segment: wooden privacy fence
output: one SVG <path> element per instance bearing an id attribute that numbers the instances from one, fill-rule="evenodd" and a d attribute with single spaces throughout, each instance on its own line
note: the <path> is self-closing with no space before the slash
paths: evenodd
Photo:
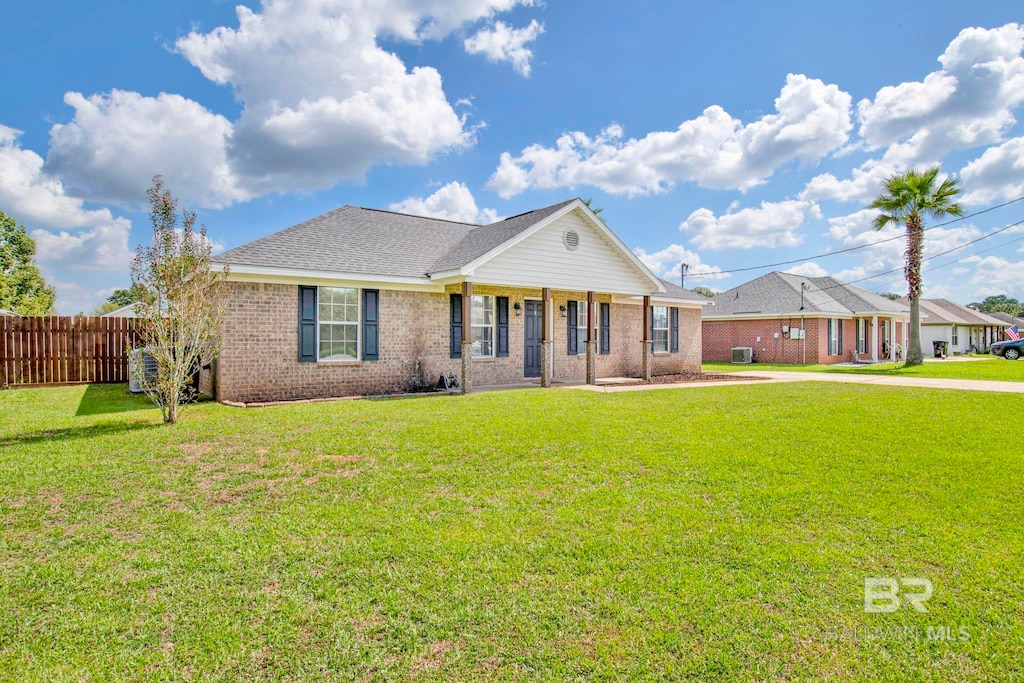
<path id="1" fill-rule="evenodd" d="M 88 383 L 121 383 L 129 380 L 128 357 L 131 348 L 138 343 L 143 321 L 131 318 L 103 317 L 68 317 L 50 316 L 12 317 L 0 316 L 0 387 L 51 384 Z"/>

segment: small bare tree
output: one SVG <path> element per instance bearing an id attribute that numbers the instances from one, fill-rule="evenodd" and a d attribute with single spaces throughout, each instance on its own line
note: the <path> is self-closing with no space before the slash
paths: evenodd
<path id="1" fill-rule="evenodd" d="M 211 243 L 207 237 L 205 225 L 195 229 L 196 213 L 186 209 L 178 212 L 178 199 L 164 186 L 158 174 L 147 192 L 151 209 L 150 216 L 154 231 L 152 244 L 147 247 L 139 246 L 132 264 L 132 283 L 143 287 L 154 295 L 151 301 L 139 301 L 136 305 L 137 316 L 146 320 L 140 344 L 155 362 L 155 375 L 134 378 L 160 408 L 165 423 L 177 422 L 181 402 L 192 399 L 194 392 L 189 380 L 197 370 L 216 356 L 220 342 L 220 325 L 227 292 L 226 277 L 228 269 L 214 269 L 211 260 Z M 146 375 L 144 368 L 137 368 L 136 373 Z"/>

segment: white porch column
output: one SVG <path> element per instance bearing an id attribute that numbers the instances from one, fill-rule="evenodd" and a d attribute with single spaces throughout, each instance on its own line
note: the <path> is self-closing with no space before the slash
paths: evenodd
<path id="1" fill-rule="evenodd" d="M 872 317 L 872 332 L 871 336 L 872 340 L 871 353 L 871 358 L 873 363 L 877 363 L 878 359 L 878 318 L 877 315 Z"/>

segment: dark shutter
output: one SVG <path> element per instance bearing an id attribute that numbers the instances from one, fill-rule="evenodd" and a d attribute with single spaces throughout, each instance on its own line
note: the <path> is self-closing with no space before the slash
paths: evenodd
<path id="1" fill-rule="evenodd" d="M 317 287 L 299 286 L 298 291 L 299 296 L 298 325 L 298 362 L 317 362 L 316 334 L 317 314 Z"/>
<path id="2" fill-rule="evenodd" d="M 375 361 L 379 359 L 379 290 L 364 289 L 362 293 L 363 308 L 362 315 L 363 337 L 363 360 Z"/>
<path id="3" fill-rule="evenodd" d="M 454 293 L 450 295 L 450 358 L 461 358 L 463 329 L 462 308 L 462 295 Z"/>
<path id="4" fill-rule="evenodd" d="M 507 357 L 509 354 L 509 297 L 496 297 L 497 315 L 497 340 L 496 355 L 499 357 Z"/>
<path id="5" fill-rule="evenodd" d="M 650 306 L 649 315 L 649 321 L 648 340 L 653 342 L 654 338 L 654 306 Z"/>
<path id="6" fill-rule="evenodd" d="M 679 350 L 679 309 L 673 306 L 670 310 L 670 323 L 671 327 L 670 346 L 670 351 L 676 354 Z"/>
<path id="7" fill-rule="evenodd" d="M 568 355 L 578 355 L 577 348 L 578 333 L 577 320 L 577 302 L 574 300 L 567 302 L 567 351 Z"/>
<path id="8" fill-rule="evenodd" d="M 610 303 L 600 303 L 600 353 L 605 355 L 610 354 Z"/>
<path id="9" fill-rule="evenodd" d="M 836 319 L 838 327 L 838 350 L 837 355 L 841 356 L 843 353 L 843 319 Z"/>

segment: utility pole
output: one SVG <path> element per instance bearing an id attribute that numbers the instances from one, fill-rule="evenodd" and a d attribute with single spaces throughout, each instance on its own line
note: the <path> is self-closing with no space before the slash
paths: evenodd
<path id="1" fill-rule="evenodd" d="M 690 265 L 684 262 L 681 265 L 681 286 L 685 289 L 685 278 L 688 273 L 690 269 Z"/>

